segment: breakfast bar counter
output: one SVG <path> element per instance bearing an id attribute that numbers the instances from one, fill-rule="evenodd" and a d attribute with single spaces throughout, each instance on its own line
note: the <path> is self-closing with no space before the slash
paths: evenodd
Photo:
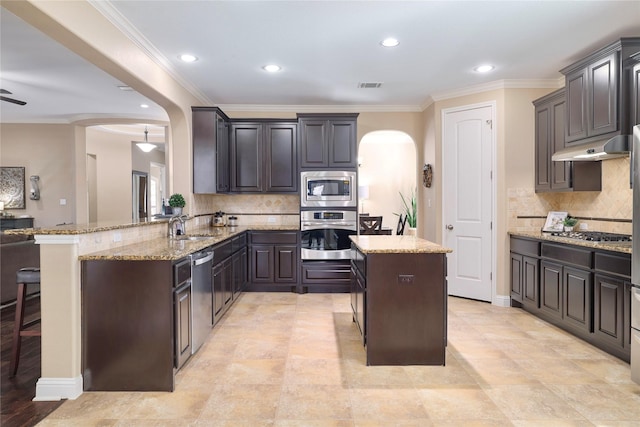
<path id="1" fill-rule="evenodd" d="M 351 263 L 351 301 L 354 322 L 360 331 L 366 348 L 367 365 L 445 365 L 447 311 L 446 254 L 453 251 L 429 241 L 411 236 L 390 236 L 368 235 L 364 236 L 352 236 Z"/>

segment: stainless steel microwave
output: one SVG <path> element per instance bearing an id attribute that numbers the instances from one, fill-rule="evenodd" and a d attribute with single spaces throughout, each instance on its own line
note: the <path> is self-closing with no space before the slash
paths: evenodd
<path id="1" fill-rule="evenodd" d="M 356 185 L 357 187 L 356 172 L 346 171 L 305 171 L 301 173 L 301 207 L 357 207 Z"/>

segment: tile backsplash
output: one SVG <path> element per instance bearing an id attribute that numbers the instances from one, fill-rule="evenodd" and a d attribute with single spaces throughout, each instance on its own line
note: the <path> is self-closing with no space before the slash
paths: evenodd
<path id="1" fill-rule="evenodd" d="M 632 191 L 630 187 L 630 157 L 602 161 L 602 190 L 598 192 L 575 192 L 535 193 L 533 188 L 507 188 L 509 230 L 518 231 L 533 231 L 540 230 L 544 225 L 546 216 L 549 211 L 566 211 L 572 216 L 583 218 L 580 222 L 587 224 L 590 230 L 631 234 L 632 204 Z M 607 220 L 601 221 L 586 218 L 602 218 Z M 540 218 L 518 218 L 523 216 Z"/>
<path id="2" fill-rule="evenodd" d="M 299 224 L 299 212 L 300 198 L 298 194 L 285 195 L 273 194 L 264 195 L 258 194 L 216 194 L 214 195 L 194 195 L 195 206 L 192 215 L 200 215 L 211 214 L 217 211 L 223 211 L 228 215 L 233 214 L 238 216 L 240 225 L 295 225 Z"/>

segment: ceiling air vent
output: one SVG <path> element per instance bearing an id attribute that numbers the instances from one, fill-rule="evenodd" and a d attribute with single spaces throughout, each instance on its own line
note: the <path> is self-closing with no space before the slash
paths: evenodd
<path id="1" fill-rule="evenodd" d="M 382 83 L 378 82 L 362 82 L 358 84 L 358 88 L 377 88 L 381 87 Z"/>

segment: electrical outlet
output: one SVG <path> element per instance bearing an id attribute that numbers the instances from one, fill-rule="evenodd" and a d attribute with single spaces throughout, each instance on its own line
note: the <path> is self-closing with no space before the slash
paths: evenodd
<path id="1" fill-rule="evenodd" d="M 63 198 L 62 200 L 61 198 L 59 202 L 61 206 L 63 206 L 67 204 L 67 200 Z"/>
<path id="2" fill-rule="evenodd" d="M 122 236 L 120 232 L 114 232 L 112 236 L 114 244 L 116 242 L 120 242 L 122 240 Z"/>
<path id="3" fill-rule="evenodd" d="M 398 284 L 413 284 L 414 282 L 415 276 L 413 275 L 398 275 Z"/>
<path id="4" fill-rule="evenodd" d="M 267 220 L 268 223 L 272 223 L 272 224 L 276 222 L 276 218 L 272 216 L 269 216 Z"/>

